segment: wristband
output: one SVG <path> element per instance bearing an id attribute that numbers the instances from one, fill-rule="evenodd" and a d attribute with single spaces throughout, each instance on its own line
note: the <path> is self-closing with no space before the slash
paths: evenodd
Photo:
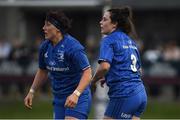
<path id="1" fill-rule="evenodd" d="M 73 92 L 77 97 L 78 95 L 78 98 L 81 94 L 77 89 Z"/>
<path id="2" fill-rule="evenodd" d="M 35 90 L 31 88 L 29 91 L 30 93 L 34 94 L 35 92 Z"/>

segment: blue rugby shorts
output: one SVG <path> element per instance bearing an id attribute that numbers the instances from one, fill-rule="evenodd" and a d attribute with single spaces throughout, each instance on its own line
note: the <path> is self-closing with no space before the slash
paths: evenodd
<path id="1" fill-rule="evenodd" d="M 131 119 L 133 116 L 140 117 L 140 116 L 144 111 L 146 107 L 147 103 L 147 97 L 145 89 L 142 89 L 140 92 L 135 95 L 125 98 L 110 98 L 110 100 L 106 109 L 105 116 L 110 117 L 114 119 Z"/>

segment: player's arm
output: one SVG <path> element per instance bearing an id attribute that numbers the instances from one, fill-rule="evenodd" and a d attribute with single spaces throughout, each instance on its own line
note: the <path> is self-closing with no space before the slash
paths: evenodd
<path id="1" fill-rule="evenodd" d="M 71 58 L 73 62 L 72 64 L 73 64 L 76 69 L 77 67 L 77 70 L 82 71 L 82 73 L 80 81 L 77 87 L 74 91 L 70 96 L 68 96 L 66 101 L 65 106 L 68 107 L 72 108 L 76 106 L 79 97 L 90 83 L 91 82 L 92 74 L 89 62 L 87 57 L 85 53 L 81 48 L 80 50 L 76 50 L 76 51 L 71 53 Z"/>
<path id="2" fill-rule="evenodd" d="M 79 84 L 77 88 L 75 89 L 79 92 L 82 93 L 86 87 L 90 84 L 92 76 L 92 72 L 90 67 L 84 70 Z M 76 93 L 75 92 L 75 94 L 76 94 Z"/>
<path id="3" fill-rule="evenodd" d="M 91 83 L 95 83 L 101 79 L 103 79 L 107 72 L 109 71 L 110 65 L 112 63 L 113 55 L 114 57 L 113 46 L 113 42 L 111 41 L 114 41 L 110 39 L 106 37 L 102 39 L 101 42 L 100 48 L 99 59 L 98 61 L 99 65 L 94 76 L 92 81 L 94 81 Z"/>
<path id="4" fill-rule="evenodd" d="M 65 103 L 65 107 L 74 108 L 76 105 L 81 94 L 90 83 L 91 82 L 92 74 L 91 69 L 89 66 L 87 69 L 83 70 L 82 76 L 79 83 L 77 88 L 76 89 L 71 95 L 67 97 L 67 99 Z"/>
<path id="5" fill-rule="evenodd" d="M 48 76 L 48 72 L 46 68 L 46 65 L 44 57 L 47 49 L 48 43 L 47 45 L 47 41 L 45 41 L 40 45 L 39 50 L 39 54 L 38 59 L 39 57 L 38 61 L 39 59 L 38 64 L 39 62 L 39 69 L 37 71 L 32 85 L 30 91 L 32 91 L 32 92 L 37 90 L 38 87 L 39 89 L 39 87 L 42 83 L 43 82 L 45 81 L 43 80 L 47 80 Z"/>
<path id="6" fill-rule="evenodd" d="M 97 86 L 96 84 L 99 80 L 100 82 L 101 87 L 104 87 L 104 83 L 105 83 L 104 77 L 109 70 L 110 66 L 111 65 L 107 62 L 103 61 L 104 62 L 101 62 L 97 69 L 95 74 L 92 79 L 91 88 L 92 93 L 94 93 L 96 90 L 96 86 Z"/>
<path id="7" fill-rule="evenodd" d="M 92 82 L 95 83 L 101 79 L 103 79 L 107 72 L 109 71 L 110 65 L 108 62 L 102 61 L 104 62 L 101 62 L 97 69 L 95 74 L 92 79 Z"/>
<path id="8" fill-rule="evenodd" d="M 113 43 L 110 43 L 113 41 L 106 38 L 103 38 L 103 40 L 101 42 L 100 48 L 99 59 L 98 61 L 99 65 L 94 76 L 92 80 L 91 88 L 92 92 L 95 92 L 96 88 L 96 82 L 101 80 L 101 85 L 103 88 L 103 84 L 105 83 L 104 77 L 109 70 L 110 68 L 110 64 L 112 63 L 113 55 L 114 57 L 113 48 Z"/>
<path id="9" fill-rule="evenodd" d="M 31 87 L 32 90 L 36 91 L 42 83 L 46 80 L 47 80 L 48 76 L 48 74 L 47 70 L 43 69 L 41 69 L 39 68 L 35 76 L 33 83 Z"/>
<path id="10" fill-rule="evenodd" d="M 46 79 L 47 81 L 47 71 L 39 68 L 37 72 L 36 73 L 33 83 L 25 99 L 24 98 L 24 103 L 26 107 L 32 109 L 32 102 L 34 95 L 34 93 L 40 86 Z"/>

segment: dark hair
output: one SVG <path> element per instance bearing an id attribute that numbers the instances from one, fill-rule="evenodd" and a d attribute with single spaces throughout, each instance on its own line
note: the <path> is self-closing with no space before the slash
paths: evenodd
<path id="1" fill-rule="evenodd" d="M 50 20 L 49 19 L 54 21 L 58 23 L 58 25 L 54 25 L 59 28 L 62 33 L 67 33 L 68 31 L 71 27 L 71 20 L 61 11 L 49 11 L 48 13 L 47 11 L 46 20 Z"/>
<path id="2" fill-rule="evenodd" d="M 120 29 L 127 34 L 132 38 L 136 40 L 138 39 L 134 25 L 132 21 L 132 12 L 130 8 L 131 7 L 126 6 L 124 7 L 109 9 L 108 12 L 110 12 L 110 18 L 112 22 L 113 23 L 117 23 L 117 29 Z"/>

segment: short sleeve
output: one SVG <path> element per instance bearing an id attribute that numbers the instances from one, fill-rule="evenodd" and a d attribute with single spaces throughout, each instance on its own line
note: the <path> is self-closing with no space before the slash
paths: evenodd
<path id="1" fill-rule="evenodd" d="M 114 54 L 113 51 L 113 46 L 111 42 L 110 43 L 109 39 L 104 39 L 101 41 L 100 50 L 98 62 L 99 63 L 103 61 L 105 61 L 111 64 Z"/>
<path id="2" fill-rule="evenodd" d="M 39 64 L 39 68 L 42 69 L 46 69 L 46 66 L 44 58 L 46 50 L 47 43 L 46 45 L 46 43 L 42 43 L 39 48 L 39 57 L 38 55 L 39 61 L 38 59 Z"/>
<path id="3" fill-rule="evenodd" d="M 87 57 L 85 52 L 83 51 L 85 50 L 77 50 L 73 52 L 72 55 L 72 61 L 75 66 L 78 70 L 81 69 L 79 70 L 84 70 L 90 67 L 90 65 Z"/>

